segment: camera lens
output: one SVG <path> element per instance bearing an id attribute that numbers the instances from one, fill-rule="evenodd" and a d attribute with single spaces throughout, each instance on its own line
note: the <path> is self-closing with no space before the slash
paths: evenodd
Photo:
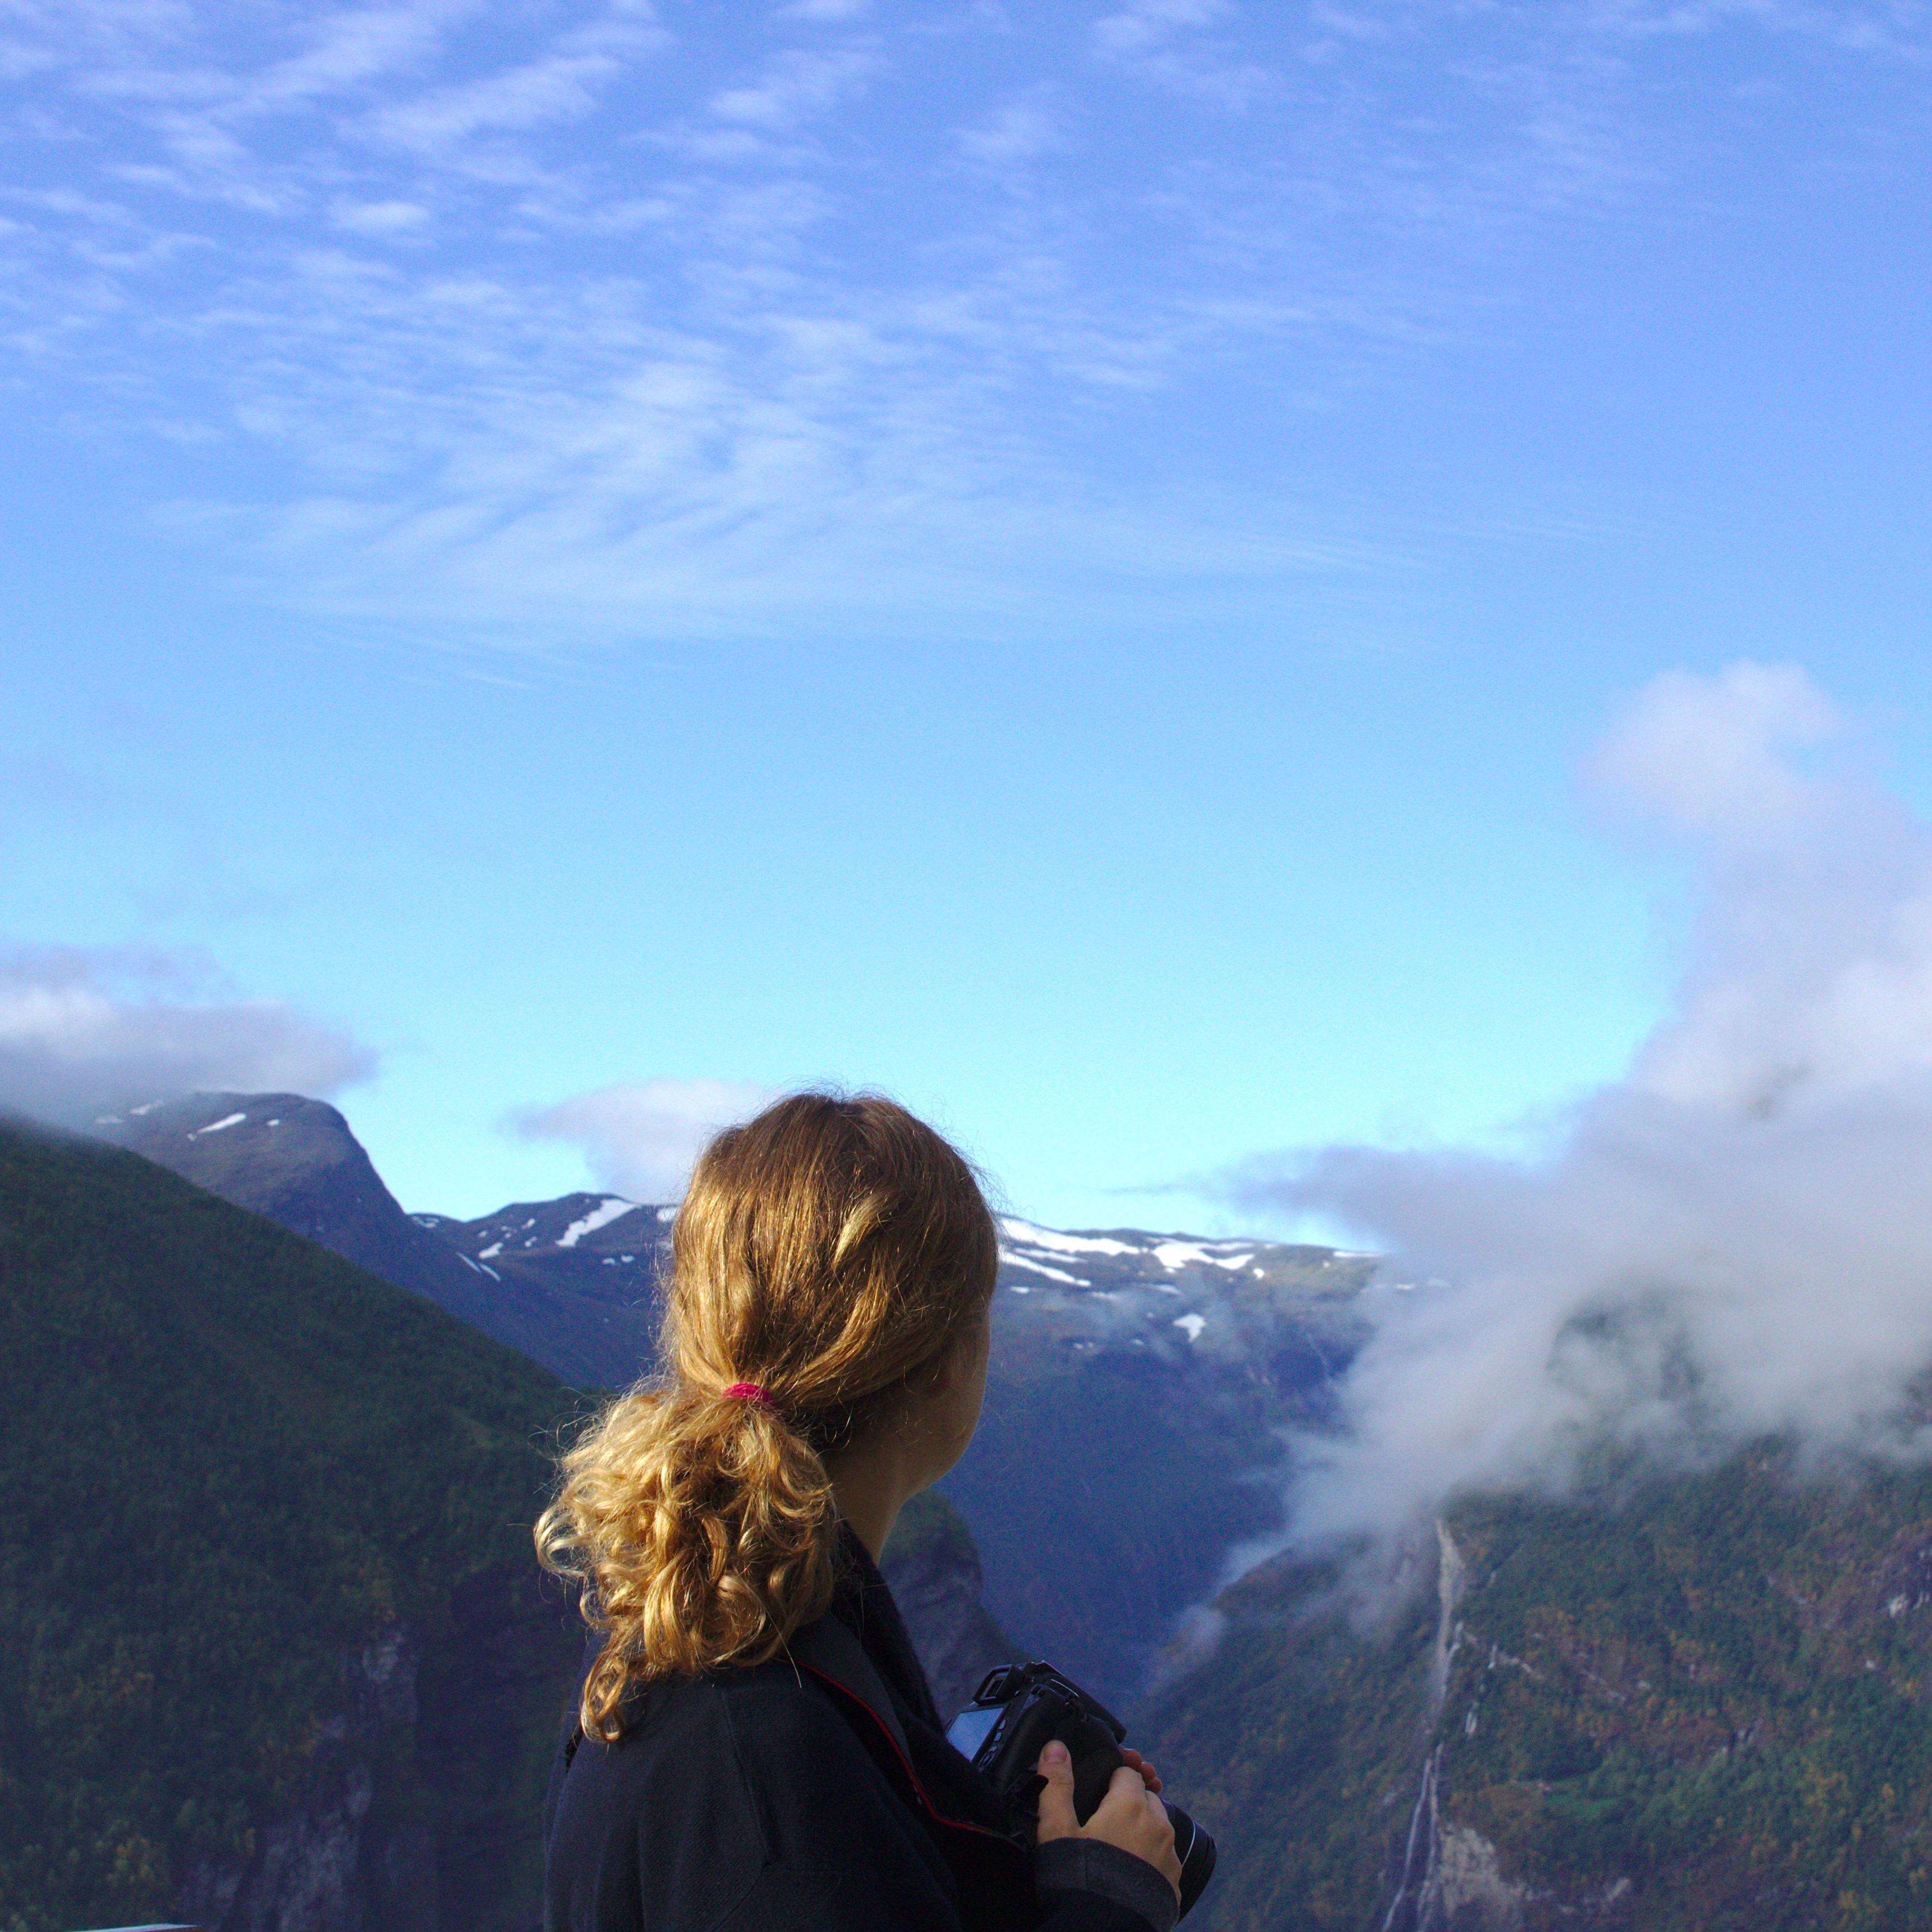
<path id="1" fill-rule="evenodd" d="M 1184 1917 L 1199 1898 L 1214 1869 L 1217 1850 L 1213 1838 L 1180 1807 L 1163 1801 L 1174 1831 L 1174 1852 L 1180 1864 L 1180 1913 Z"/>

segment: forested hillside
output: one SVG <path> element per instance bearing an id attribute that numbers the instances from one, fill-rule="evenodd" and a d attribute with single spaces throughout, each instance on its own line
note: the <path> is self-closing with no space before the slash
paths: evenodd
<path id="1" fill-rule="evenodd" d="M 1436 1546 L 1418 1552 L 1426 1586 L 1386 1600 L 1380 1621 L 1363 1624 L 1341 1608 L 1332 1570 L 1284 1562 L 1253 1574 L 1222 1600 L 1228 1627 L 1214 1660 L 1173 1688 L 1147 1723 L 1150 1751 L 1224 1842 L 1221 1870 L 1202 1927 L 1283 1931 L 1616 1926 L 1656 1932 L 1887 1932 L 1932 1926 L 1932 1474 L 1881 1468 L 1802 1474 L 1778 1444 L 1762 1444 L 1709 1474 L 1629 1480 L 1571 1503 L 1490 1500 L 1456 1510 Z"/>
<path id="2" fill-rule="evenodd" d="M 0 1452 L 8 1520 L 0 1544 L 0 1925 L 20 1932 L 170 1918 L 377 1932 L 517 1932 L 534 1922 L 541 1780 L 575 1668 L 578 1632 L 558 1602 L 538 1597 L 528 1532 L 548 1476 L 548 1444 L 578 1400 L 548 1372 L 430 1304 L 130 1154 L 0 1126 Z"/>

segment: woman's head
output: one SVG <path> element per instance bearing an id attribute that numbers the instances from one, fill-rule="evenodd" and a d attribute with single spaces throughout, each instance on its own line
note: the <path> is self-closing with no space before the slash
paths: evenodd
<path id="1" fill-rule="evenodd" d="M 616 1400 L 567 1455 L 557 1499 L 536 1526 L 538 1552 L 548 1566 L 582 1580 L 586 1614 L 607 1636 L 584 1694 L 586 1731 L 614 1736 L 622 1692 L 632 1681 L 764 1660 L 827 1606 L 832 1588 L 836 1520 L 826 1460 L 894 1428 L 930 1423 L 921 1395 L 940 1382 L 958 1348 L 978 1341 L 998 1261 L 995 1231 L 971 1167 L 940 1136 L 890 1100 L 792 1096 L 716 1138 L 699 1162 L 676 1223 L 662 1342 L 664 1375 Z M 727 1393 L 739 1384 L 755 1384 L 764 1400 Z"/>

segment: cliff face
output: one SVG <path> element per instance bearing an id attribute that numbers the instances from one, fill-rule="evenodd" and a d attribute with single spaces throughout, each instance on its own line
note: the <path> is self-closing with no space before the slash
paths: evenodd
<path id="1" fill-rule="evenodd" d="M 881 1568 L 908 1626 L 943 1717 L 949 1721 L 969 1702 L 980 1680 L 995 1666 L 1021 1659 L 1022 1650 L 1002 1630 L 982 1600 L 982 1579 L 978 1552 L 964 1521 L 940 1492 L 931 1491 L 914 1498 L 904 1510 L 882 1557 Z"/>
<path id="2" fill-rule="evenodd" d="M 399 1625 L 344 1661 L 344 1694 L 340 1708 L 321 1719 L 307 1788 L 289 1808 L 261 1822 L 236 1853 L 196 1859 L 181 1876 L 178 1908 L 190 1922 L 225 1932 L 275 1932 L 295 1924 L 319 1932 L 359 1932 L 377 1926 L 386 1932 L 438 1932 L 440 1900 L 436 1842 L 426 1819 L 394 1816 L 384 1775 L 388 1760 L 406 1751 L 417 1724 L 418 1659 L 410 1632 Z"/>

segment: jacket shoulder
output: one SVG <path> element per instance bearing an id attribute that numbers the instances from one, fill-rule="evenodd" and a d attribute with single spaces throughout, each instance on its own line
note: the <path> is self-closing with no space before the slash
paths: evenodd
<path id="1" fill-rule="evenodd" d="M 923 1832 L 831 1692 L 814 1677 L 782 1659 L 712 1684 L 716 1715 L 728 1730 L 747 1796 L 757 1808 L 768 1846 L 774 1856 L 808 1855 L 812 1844 L 820 1841 L 826 1814 L 849 1810 L 856 1802 L 884 1802 L 922 1838 Z"/>
<path id="2" fill-rule="evenodd" d="M 638 1700 L 632 1725 L 616 1744 L 584 1740 L 562 1783 L 548 1852 L 548 1924 L 557 1932 L 633 1932 L 639 1926 L 693 1932 L 731 1922 L 753 1892 L 814 1885 L 813 1873 L 848 1888 L 854 1864 L 910 1867 L 926 1882 L 946 1886 L 943 1864 L 924 1831 L 821 1684 L 782 1659 L 744 1672 L 656 1684 Z"/>
<path id="3" fill-rule="evenodd" d="M 754 1884 L 772 1855 L 769 1835 L 736 1749 L 735 1732 L 714 1684 L 697 1680 L 658 1684 L 637 1700 L 626 1733 L 614 1744 L 584 1738 L 562 1780 L 547 1851 L 546 1932 L 704 1932 L 722 1922 Z"/>

